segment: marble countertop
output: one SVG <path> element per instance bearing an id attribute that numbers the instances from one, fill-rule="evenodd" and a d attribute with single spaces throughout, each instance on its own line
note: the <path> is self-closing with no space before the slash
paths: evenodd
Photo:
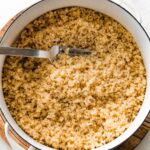
<path id="1" fill-rule="evenodd" d="M 25 8 L 38 1 L 39 0 L 0 0 L 0 29 L 4 26 L 6 22 L 21 10 Z M 150 35 L 150 4 L 150 0 L 127 0 L 125 1 L 135 7 L 137 11 L 141 14 L 142 18 L 142 23 L 144 27 Z M 145 137 L 141 143 L 135 150 L 150 150 L 150 130 L 149 132 Z M 0 147 L 2 146 L 1 144 Z"/>

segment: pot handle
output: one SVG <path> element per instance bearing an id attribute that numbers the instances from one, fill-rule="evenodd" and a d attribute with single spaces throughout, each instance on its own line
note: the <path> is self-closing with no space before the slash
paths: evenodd
<path id="1" fill-rule="evenodd" d="M 5 127 L 5 135 L 8 141 L 8 142 L 13 150 L 25 150 L 22 146 L 17 143 L 10 135 L 10 128 L 8 123 L 6 121 L 5 125 L 4 129 Z M 35 148 L 31 146 L 27 149 L 30 150 L 35 150 Z"/>
<path id="2" fill-rule="evenodd" d="M 128 3 L 127 0 L 111 0 L 114 2 L 126 9 L 139 21 L 139 23 L 143 24 L 142 23 L 142 19 L 141 15 L 136 9 L 136 7 L 135 9 L 133 5 Z"/>

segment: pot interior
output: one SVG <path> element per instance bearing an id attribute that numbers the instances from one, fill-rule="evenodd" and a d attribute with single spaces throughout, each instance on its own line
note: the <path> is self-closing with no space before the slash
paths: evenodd
<path id="1" fill-rule="evenodd" d="M 150 52 L 150 42 L 148 37 L 146 33 L 138 21 L 128 12 L 116 4 L 112 2 L 109 0 L 75 0 L 43 0 L 32 6 L 26 10 L 13 22 L 5 33 L 1 41 L 1 46 L 11 46 L 11 45 L 18 35 L 26 25 L 44 13 L 48 11 L 60 8 L 66 7 L 77 6 L 89 8 L 103 13 L 115 19 L 128 29 L 131 32 L 135 39 L 140 49 L 144 62 L 146 68 L 147 76 L 147 88 L 146 90 L 144 102 L 136 118 L 129 128 L 120 136 L 113 141 L 97 149 L 102 150 L 107 149 L 111 149 L 115 147 L 120 144 L 132 135 L 139 127 L 142 123 L 146 117 L 149 111 L 150 107 L 149 108 L 150 100 L 150 93 L 148 93 L 148 92 L 150 88 L 150 58 L 149 60 Z M 2 88 L 2 73 L 3 65 L 5 58 L 5 56 L 0 56 L 0 85 L 1 83 L 0 90 L 0 106 L 3 113 L 6 119 L 16 132 L 19 135 L 26 141 L 36 147 L 40 149 L 51 149 L 37 142 L 24 133 L 24 131 L 20 128 L 18 126 L 14 120 L 11 116 L 4 100 L 4 98 Z"/>

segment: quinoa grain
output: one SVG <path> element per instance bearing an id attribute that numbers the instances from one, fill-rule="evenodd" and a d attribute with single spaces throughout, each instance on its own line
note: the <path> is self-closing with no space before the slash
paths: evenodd
<path id="1" fill-rule="evenodd" d="M 101 146 L 113 140 L 123 133 L 129 126 L 136 116 L 140 108 L 144 98 L 146 83 L 146 73 L 140 52 L 131 34 L 120 24 L 111 18 L 101 13 L 89 9 L 77 7 L 59 9 L 48 12 L 32 22 L 24 29 L 16 40 L 13 45 L 15 47 L 42 49 L 47 50 L 54 45 L 70 46 L 72 47 L 87 48 L 93 51 L 92 55 L 85 57 L 70 57 L 64 54 L 59 55 L 54 64 L 50 64 L 48 60 L 42 59 L 15 57 L 6 57 L 3 72 L 3 89 L 6 102 L 11 114 L 21 128 L 34 139 L 43 144 L 58 149 L 70 150 L 91 149 L 95 147 Z"/>

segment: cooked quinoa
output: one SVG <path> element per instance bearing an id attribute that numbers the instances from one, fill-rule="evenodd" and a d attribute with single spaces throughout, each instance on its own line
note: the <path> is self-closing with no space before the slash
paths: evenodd
<path id="1" fill-rule="evenodd" d="M 146 83 L 146 73 L 140 52 L 131 34 L 120 24 L 111 18 L 101 13 L 89 9 L 77 7 L 59 9 L 48 12 L 27 25 L 13 44 L 14 47 L 41 49 L 47 50 L 54 45 L 58 45 L 82 48 L 87 48 L 92 51 L 92 55 L 71 57 L 61 53 L 51 65 L 49 60 L 43 59 L 15 57 L 6 57 L 3 72 L 3 89 L 5 99 L 11 114 L 20 127 L 35 140 L 43 144 L 57 149 L 72 150 L 77 150 L 90 149 L 101 146 L 113 140 L 122 134 L 130 125 L 135 118 L 140 108 L 144 98 Z"/>

